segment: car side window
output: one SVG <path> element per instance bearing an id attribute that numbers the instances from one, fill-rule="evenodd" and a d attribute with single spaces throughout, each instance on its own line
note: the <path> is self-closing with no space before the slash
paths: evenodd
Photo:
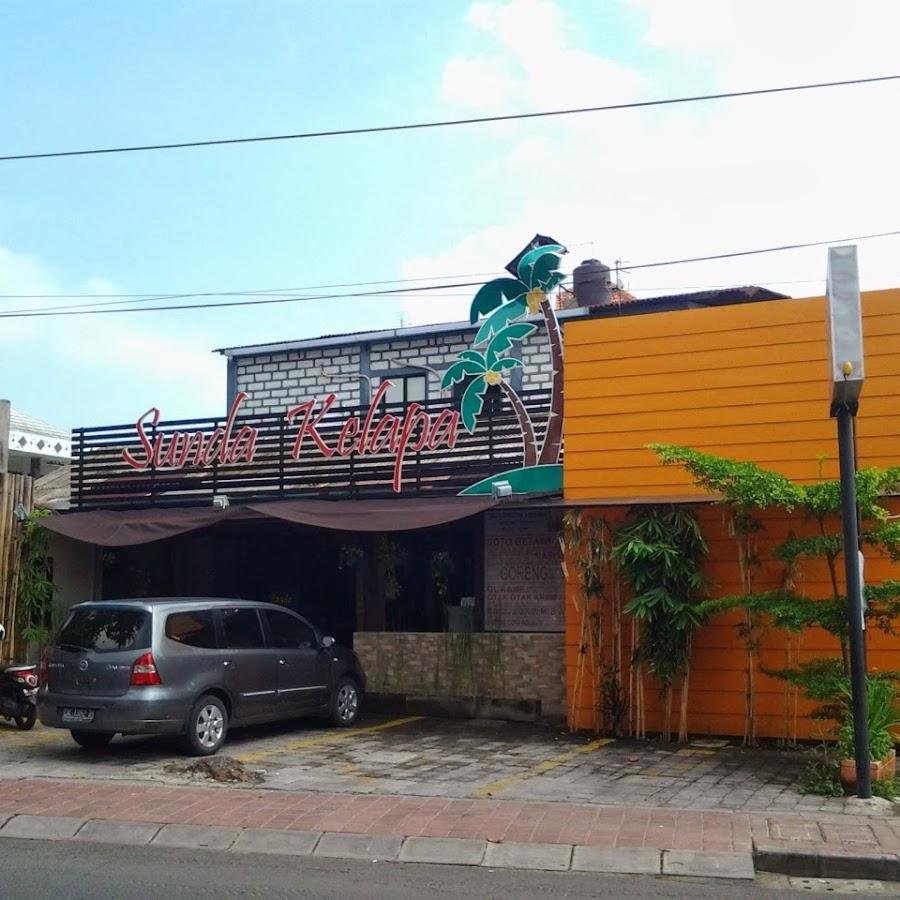
<path id="1" fill-rule="evenodd" d="M 241 608 L 221 609 L 221 616 L 225 647 L 229 649 L 256 649 L 265 647 L 261 625 L 255 608 Z"/>
<path id="2" fill-rule="evenodd" d="M 317 644 L 315 634 L 312 628 L 296 617 L 285 612 L 266 609 L 265 614 L 274 646 L 280 649 L 296 649 L 315 648 Z"/>
<path id="3" fill-rule="evenodd" d="M 166 620 L 165 635 L 171 640 L 196 648 L 213 649 L 217 648 L 217 642 L 214 619 L 211 610 L 194 610 L 169 614 Z"/>

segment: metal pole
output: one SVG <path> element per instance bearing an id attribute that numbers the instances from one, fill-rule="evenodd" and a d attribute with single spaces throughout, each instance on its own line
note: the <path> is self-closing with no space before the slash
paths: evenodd
<path id="1" fill-rule="evenodd" d="M 838 433 L 843 534 L 843 549 L 846 583 L 851 686 L 857 783 L 857 797 L 871 799 L 870 760 L 868 734 L 867 673 L 863 602 L 859 554 L 858 510 L 856 492 L 854 433 L 854 410 L 846 402 L 836 409 Z"/>

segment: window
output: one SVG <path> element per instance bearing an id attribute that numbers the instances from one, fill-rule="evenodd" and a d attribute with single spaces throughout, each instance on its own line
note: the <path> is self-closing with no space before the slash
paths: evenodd
<path id="1" fill-rule="evenodd" d="M 56 643 L 57 647 L 79 651 L 110 652 L 145 648 L 150 644 L 149 614 L 145 611 L 129 609 L 109 609 L 90 608 L 75 610 L 62 629 Z"/>
<path id="2" fill-rule="evenodd" d="M 167 617 L 165 633 L 169 639 L 195 648 L 215 649 L 217 645 L 213 616 L 211 610 L 196 610 L 171 614 Z"/>
<path id="3" fill-rule="evenodd" d="M 253 649 L 265 647 L 259 618 L 256 609 L 250 608 L 234 608 L 221 610 L 221 617 L 224 633 L 225 647 L 229 649 Z"/>
<path id="4" fill-rule="evenodd" d="M 427 397 L 427 382 L 425 374 L 413 375 L 385 376 L 391 383 L 385 395 L 386 404 L 406 404 L 425 401 Z"/>
<path id="5" fill-rule="evenodd" d="M 315 634 L 312 628 L 298 618 L 286 612 L 271 610 L 265 610 L 265 614 L 274 646 L 280 649 L 296 649 L 313 648 L 317 646 Z"/>

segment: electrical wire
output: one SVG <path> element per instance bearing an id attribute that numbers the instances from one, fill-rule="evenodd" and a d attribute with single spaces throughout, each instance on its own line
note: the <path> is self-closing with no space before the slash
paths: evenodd
<path id="1" fill-rule="evenodd" d="M 33 299 L 94 298 L 130 298 L 139 299 L 190 298 L 208 296 L 249 296 L 261 294 L 281 294 L 315 290 L 325 290 L 352 287 L 366 287 L 387 284 L 398 284 L 449 279 L 489 277 L 496 273 L 490 272 L 439 275 L 342 283 L 336 283 L 277 288 L 255 289 L 232 291 L 174 292 L 149 291 L 142 293 L 58 293 L 0 294 L 0 299 Z M 583 245 L 569 243 L 570 247 Z"/>
<path id="2" fill-rule="evenodd" d="M 417 293 L 460 288 L 481 287 L 482 281 L 421 285 L 412 287 L 342 293 L 276 297 L 258 296 L 253 299 L 234 300 L 211 303 L 198 303 L 163 306 L 130 306 L 126 308 L 96 308 L 102 304 L 73 304 L 65 307 L 49 308 L 38 310 L 13 310 L 0 313 L 0 318 L 55 317 L 59 316 L 121 314 L 136 312 L 155 312 L 271 305 L 316 300 L 393 296 L 409 298 Z M 896 236 L 900 235 L 900 230 L 884 232 L 820 241 L 814 241 L 680 259 L 645 263 L 619 267 L 619 271 L 626 271 L 739 257 L 873 239 Z M 125 300 L 112 302 L 116 303 L 139 302 Z M 763 283 L 789 283 L 772 281 Z M 426 295 L 430 299 L 436 295 Z"/>
<path id="3" fill-rule="evenodd" d="M 628 271 L 682 264 L 748 256 L 767 253 L 837 244 L 846 242 L 873 239 L 900 235 L 900 230 L 855 236 L 823 241 L 816 241 L 791 244 L 704 256 L 653 262 L 626 266 L 621 264 L 618 271 Z"/>
<path id="4" fill-rule="evenodd" d="M 584 107 L 511 114 L 364 127 L 338 129 L 260 136 L 121 146 L 85 149 L 0 155 L 0 162 L 4 162 L 181 149 L 282 141 L 288 141 L 419 130 L 501 122 L 566 116 L 746 97 L 893 81 L 900 79 L 900 73 L 864 78 L 715 93 Z"/>
<path id="5" fill-rule="evenodd" d="M 247 300 L 225 301 L 205 304 L 200 303 L 165 306 L 152 306 L 121 308 L 88 309 L 42 310 L 9 311 L 0 313 L 0 318 L 57 317 L 80 315 L 99 315 L 205 309 L 250 306 L 262 306 L 312 300 L 377 297 L 382 296 L 402 296 L 412 290 L 421 291 L 463 287 L 480 287 L 483 282 L 467 282 L 463 283 L 421 286 L 414 289 L 404 288 L 331 294 L 308 295 Z"/>

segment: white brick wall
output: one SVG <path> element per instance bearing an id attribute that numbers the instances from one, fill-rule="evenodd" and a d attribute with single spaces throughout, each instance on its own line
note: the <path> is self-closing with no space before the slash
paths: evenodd
<path id="1" fill-rule="evenodd" d="M 374 343 L 369 347 L 369 371 L 360 373 L 362 355 L 359 346 L 349 345 L 333 348 L 321 348 L 238 358 L 236 365 L 236 388 L 250 395 L 243 409 L 249 413 L 281 413 L 286 409 L 311 397 L 333 392 L 337 395 L 337 404 L 345 406 L 359 405 L 366 382 L 360 375 L 371 375 L 372 390 L 376 390 L 383 373 L 409 367 L 426 366 L 442 372 L 454 361 L 460 351 L 469 348 L 473 336 L 471 332 L 449 333 Z M 542 323 L 538 330 L 520 346 L 525 367 L 522 374 L 524 390 L 550 387 L 553 369 Z M 423 370 L 428 375 L 428 397 L 435 398 L 441 396 L 438 376 Z"/>

